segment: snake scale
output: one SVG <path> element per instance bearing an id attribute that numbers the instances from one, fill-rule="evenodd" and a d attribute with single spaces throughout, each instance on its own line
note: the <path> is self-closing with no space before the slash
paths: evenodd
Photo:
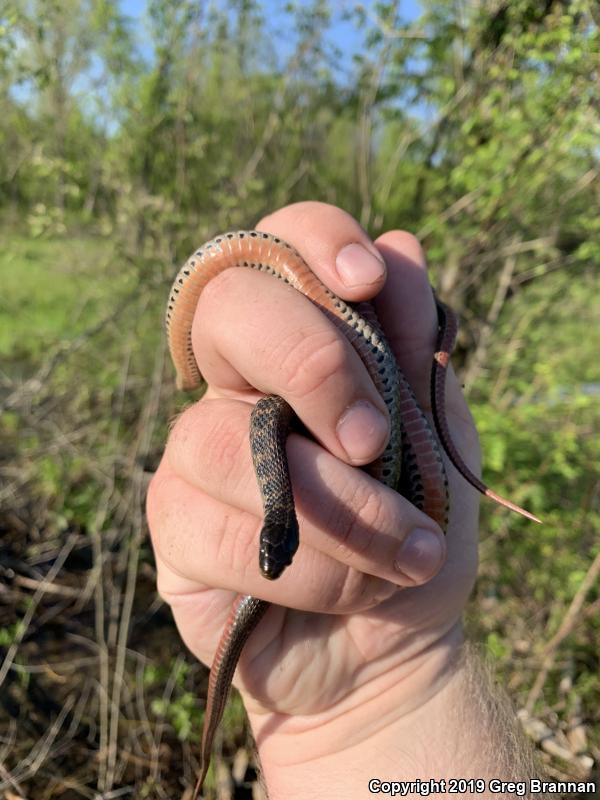
<path id="1" fill-rule="evenodd" d="M 365 469 L 385 485 L 393 487 L 447 531 L 449 504 L 447 478 L 438 441 L 455 467 L 471 485 L 495 501 L 538 522 L 536 517 L 488 489 L 468 468 L 453 444 L 445 414 L 445 386 L 446 370 L 459 327 L 454 313 L 436 298 L 438 318 L 438 338 L 431 371 L 431 400 L 435 434 L 398 366 L 371 305 L 363 302 L 354 307 L 337 297 L 320 282 L 296 250 L 279 238 L 257 230 L 224 233 L 203 245 L 187 260 L 175 279 L 169 297 L 166 318 L 167 335 L 179 389 L 194 389 L 203 381 L 192 350 L 191 328 L 199 296 L 209 281 L 228 268 L 243 267 L 265 272 L 289 284 L 316 304 L 356 350 L 388 408 L 391 426 L 390 438 L 383 454 Z M 259 567 L 263 577 L 276 580 L 291 562 L 298 545 L 299 533 L 286 454 L 286 441 L 295 413 L 283 398 L 272 395 L 259 400 L 252 413 L 250 428 L 250 448 L 265 511 L 259 546 Z M 210 675 L 201 749 L 201 768 L 193 798 L 200 792 L 209 764 L 213 739 L 225 706 L 237 663 L 246 641 L 271 604 L 250 596 L 237 596 L 216 651 Z"/>

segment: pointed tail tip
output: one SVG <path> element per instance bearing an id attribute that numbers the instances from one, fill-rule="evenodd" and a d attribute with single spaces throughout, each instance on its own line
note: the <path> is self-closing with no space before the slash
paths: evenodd
<path id="1" fill-rule="evenodd" d="M 484 491 L 485 496 L 493 500 L 503 506 L 538 524 L 543 524 L 541 519 L 530 512 L 510 501 L 502 497 L 491 490 L 486 488 L 485 493 Z"/>

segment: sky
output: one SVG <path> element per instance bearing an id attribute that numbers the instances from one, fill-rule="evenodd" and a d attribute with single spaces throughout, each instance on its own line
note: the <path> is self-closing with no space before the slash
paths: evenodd
<path id="1" fill-rule="evenodd" d="M 335 15 L 331 28 L 331 36 L 333 43 L 339 47 L 343 52 L 354 53 L 361 49 L 362 41 L 362 34 L 350 23 L 341 19 L 341 13 L 345 10 L 351 9 L 358 4 L 358 0 L 332 0 L 330 8 L 339 9 L 340 14 Z M 150 51 L 144 54 L 143 39 L 143 19 L 146 6 L 146 0 L 120 0 L 120 6 L 125 13 L 133 19 L 139 21 L 140 48 L 144 55 L 151 55 Z M 262 0 L 262 6 L 268 13 L 274 28 L 278 27 L 278 20 L 284 21 L 286 17 L 284 10 L 286 0 Z M 418 18 L 422 12 L 419 0 L 400 0 L 400 12 L 403 20 L 409 23 Z M 361 5 L 368 11 L 376 5 L 376 0 L 362 0 Z M 279 39 L 281 43 L 281 56 L 285 59 L 286 37 L 284 36 Z M 312 0 L 296 0 L 297 5 L 309 5 Z M 293 46 L 292 40 L 288 38 L 290 52 Z"/>
<path id="2" fill-rule="evenodd" d="M 146 4 L 146 0 L 121 0 L 121 7 L 130 16 L 139 18 L 143 15 Z M 401 5 L 401 11 L 403 16 L 408 20 L 415 19 L 420 13 L 420 3 L 416 0 L 402 0 Z M 263 0 L 263 7 L 276 17 L 284 4 L 284 0 Z M 340 7 L 356 5 L 348 0 L 338 0 L 331 5 L 336 5 Z M 374 0 L 363 0 L 362 5 L 368 8 L 374 6 Z"/>

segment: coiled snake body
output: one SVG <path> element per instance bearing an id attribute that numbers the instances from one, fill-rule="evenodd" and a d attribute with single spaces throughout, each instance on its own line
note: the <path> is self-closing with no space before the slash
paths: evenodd
<path id="1" fill-rule="evenodd" d="M 203 381 L 193 355 L 191 335 L 192 323 L 200 294 L 210 280 L 228 268 L 244 267 L 266 272 L 290 284 L 317 305 L 350 342 L 365 365 L 390 414 L 391 432 L 385 452 L 367 468 L 370 474 L 402 494 L 446 530 L 449 506 L 446 474 L 437 439 L 463 477 L 485 495 L 533 520 L 539 519 L 489 490 L 467 467 L 452 442 L 445 414 L 445 372 L 457 333 L 457 321 L 453 312 L 436 299 L 438 314 L 438 341 L 432 365 L 431 398 L 436 437 L 395 360 L 370 303 L 350 306 L 327 289 L 312 272 L 298 252 L 277 237 L 256 230 L 224 233 L 199 248 L 179 271 L 171 290 L 166 317 L 167 335 L 180 389 L 193 389 Z M 260 537 L 259 568 L 265 578 L 276 579 L 291 562 L 298 545 L 298 529 L 285 446 L 294 411 L 281 397 L 269 396 L 258 401 L 251 416 L 250 441 L 253 460 L 264 508 L 264 522 Z M 216 651 L 210 675 L 201 749 L 201 770 L 193 797 L 200 791 L 208 768 L 214 735 L 221 719 L 236 666 L 245 643 L 271 603 L 249 596 L 237 597 Z"/>

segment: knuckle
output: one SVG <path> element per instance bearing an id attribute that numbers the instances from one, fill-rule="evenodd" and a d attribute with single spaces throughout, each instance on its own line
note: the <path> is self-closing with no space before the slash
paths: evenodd
<path id="1" fill-rule="evenodd" d="M 295 397 L 305 397 L 317 391 L 330 380 L 344 370 L 347 366 L 347 347 L 334 330 L 320 329 L 309 331 L 295 331 L 292 337 L 287 338 L 278 349 L 279 362 L 287 390 Z"/>

